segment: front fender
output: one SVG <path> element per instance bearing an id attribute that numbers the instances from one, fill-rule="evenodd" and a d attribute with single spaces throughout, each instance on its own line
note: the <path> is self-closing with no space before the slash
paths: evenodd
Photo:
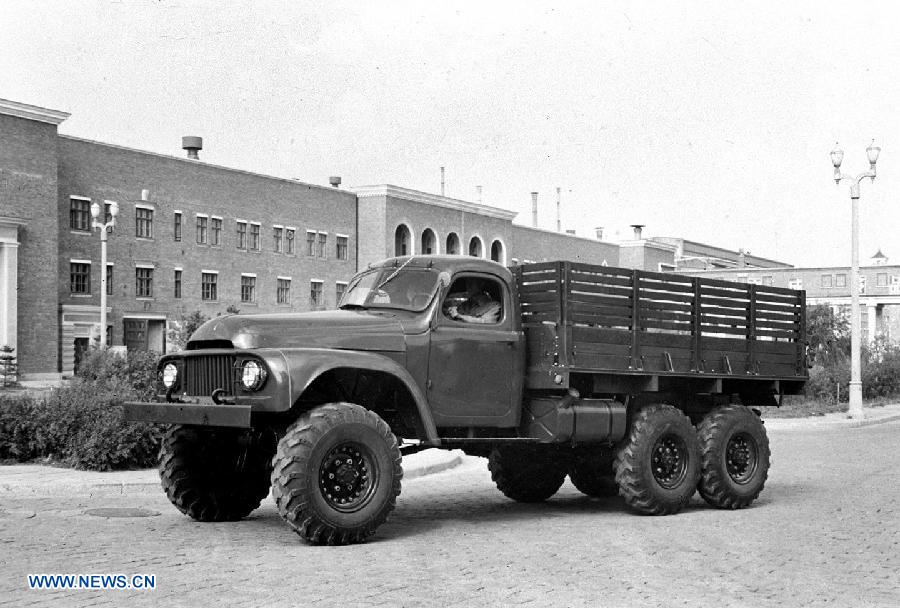
<path id="1" fill-rule="evenodd" d="M 402 382 L 413 398 L 428 440 L 438 444 L 438 434 L 425 397 L 418 385 L 406 369 L 392 359 L 376 353 L 312 348 L 298 348 L 296 349 L 282 349 L 280 353 L 284 360 L 289 378 L 290 401 L 292 405 L 314 381 L 323 374 L 334 369 L 347 368 L 366 369 L 390 374 Z"/>

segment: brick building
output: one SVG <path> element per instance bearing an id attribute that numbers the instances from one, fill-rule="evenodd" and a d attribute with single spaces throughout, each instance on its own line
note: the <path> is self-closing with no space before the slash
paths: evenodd
<path id="1" fill-rule="evenodd" d="M 302 311 L 335 307 L 351 275 L 368 264 L 392 255 L 443 253 L 473 255 L 509 265 L 556 259 L 656 270 L 673 269 L 680 259 L 709 246 L 676 239 L 636 239 L 617 243 L 513 224 L 514 211 L 389 185 L 375 185 L 346 190 L 208 164 L 197 158 L 198 142 L 185 138 L 189 157 L 163 155 L 59 134 L 57 128 L 69 114 L 0 99 L 0 343 L 16 347 L 21 379 L 43 381 L 71 375 L 83 350 L 99 335 L 101 270 L 99 236 L 91 227 L 91 205 L 118 206 L 117 226 L 108 236 L 107 335 L 110 346 L 161 351 L 167 348 L 167 331 L 193 310 L 210 317 L 236 309 L 245 312 Z M 717 248 L 718 265 L 784 265 Z"/>

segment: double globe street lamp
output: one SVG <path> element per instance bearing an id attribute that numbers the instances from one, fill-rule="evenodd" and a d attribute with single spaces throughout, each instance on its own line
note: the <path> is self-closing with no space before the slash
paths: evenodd
<path id="1" fill-rule="evenodd" d="M 107 269 L 107 242 L 108 234 L 116 224 L 116 217 L 119 211 L 117 202 L 111 201 L 104 201 L 104 221 L 100 222 L 101 212 L 101 207 L 99 203 L 93 202 L 90 207 L 92 219 L 92 227 L 100 230 L 101 246 L 101 277 L 100 330 L 99 337 L 101 349 L 105 349 L 107 345 Z M 106 221 L 106 207 L 108 207 L 108 221 Z"/>
<path id="2" fill-rule="evenodd" d="M 844 153 L 836 146 L 830 154 L 834 169 L 834 179 L 837 185 L 842 180 L 850 180 L 851 214 L 851 275 L 850 282 L 851 304 L 851 377 L 849 385 L 849 403 L 848 414 L 850 418 L 858 419 L 863 417 L 861 370 L 861 330 L 859 292 L 859 220 L 858 203 L 860 196 L 860 182 L 868 176 L 874 182 L 876 175 L 876 164 L 881 148 L 874 145 L 874 138 L 866 150 L 870 166 L 870 170 L 855 176 L 843 174 L 840 169 Z"/>

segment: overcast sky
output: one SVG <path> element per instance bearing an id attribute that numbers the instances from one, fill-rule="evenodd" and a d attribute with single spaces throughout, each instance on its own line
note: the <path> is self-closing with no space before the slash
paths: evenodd
<path id="1" fill-rule="evenodd" d="M 679 236 L 807 266 L 850 264 L 850 184 L 834 185 L 828 154 L 838 140 L 845 152 L 844 169 L 855 174 L 868 169 L 865 150 L 873 136 L 883 150 L 875 183 L 862 183 L 861 256 L 865 262 L 878 247 L 900 264 L 900 9 L 890 2 L 667 3 L 407 2 L 227 2 L 167 1 L 41 2 L 4 0 L 0 9 L 0 97 L 72 113 L 59 130 L 68 135 L 181 156 L 181 135 L 203 136 L 202 161 L 325 185 L 329 175 L 341 175 L 345 187 L 385 183 L 439 193 L 441 165 L 446 167 L 446 195 L 477 202 L 476 185 L 483 185 L 483 203 L 519 212 L 517 223 L 531 223 L 531 190 L 540 192 L 540 226 L 555 229 L 556 187 L 562 187 L 562 225 L 588 237 L 597 225 L 626 239 L 632 223 L 646 223 L 646 236 Z"/>

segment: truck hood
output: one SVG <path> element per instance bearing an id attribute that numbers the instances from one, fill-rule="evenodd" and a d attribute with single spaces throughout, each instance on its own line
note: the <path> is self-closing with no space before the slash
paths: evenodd
<path id="1" fill-rule="evenodd" d="M 256 314 L 232 315 L 214 318 L 203 325 L 192 335 L 188 347 L 204 347 L 199 342 L 216 341 L 230 341 L 234 347 L 240 349 L 313 347 L 360 350 L 404 352 L 405 344 L 403 327 L 393 314 L 362 310 L 337 310 L 302 313 Z"/>

